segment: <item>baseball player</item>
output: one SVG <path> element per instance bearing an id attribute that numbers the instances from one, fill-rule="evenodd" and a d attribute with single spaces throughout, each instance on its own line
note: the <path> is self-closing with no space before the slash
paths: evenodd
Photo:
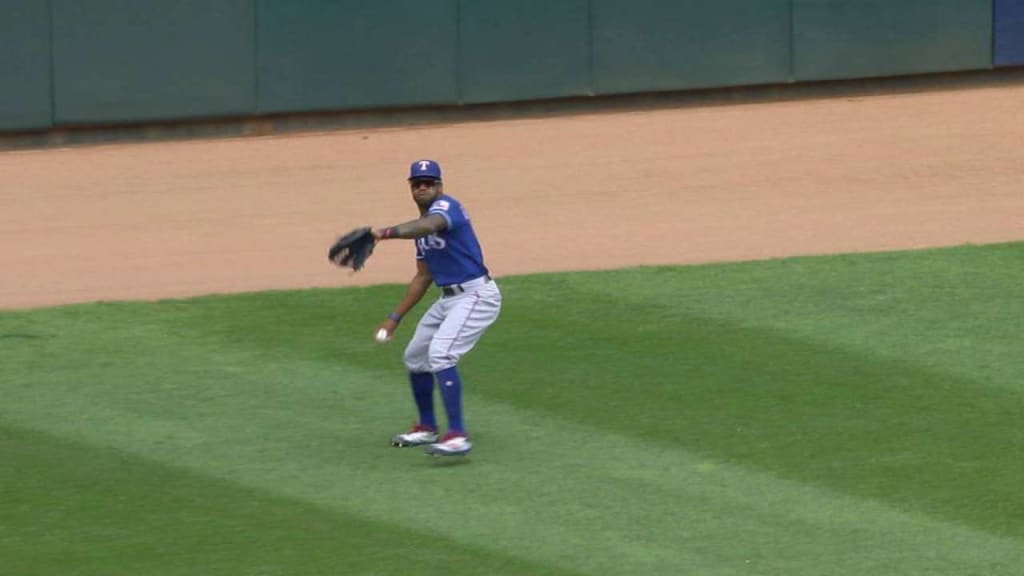
<path id="1" fill-rule="evenodd" d="M 405 296 L 379 327 L 390 339 L 403 318 L 422 298 L 434 282 L 441 290 L 440 296 L 421 319 L 404 354 L 419 419 L 411 431 L 393 436 L 392 445 L 399 447 L 426 445 L 426 453 L 438 456 L 465 455 L 473 448 L 462 415 L 462 382 L 457 365 L 462 356 L 471 350 L 498 317 L 503 297 L 484 263 L 482 251 L 469 218 L 460 202 L 444 193 L 441 168 L 434 160 L 418 160 L 411 165 L 408 181 L 413 199 L 419 209 L 421 218 L 391 227 L 371 229 L 378 241 L 397 239 L 414 239 L 416 247 L 416 272 L 407 289 Z M 434 388 L 436 380 L 448 419 L 448 432 L 440 439 L 434 409 Z"/>

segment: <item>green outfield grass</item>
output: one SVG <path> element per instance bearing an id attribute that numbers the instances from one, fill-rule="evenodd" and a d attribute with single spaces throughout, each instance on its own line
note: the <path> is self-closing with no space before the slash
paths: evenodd
<path id="1" fill-rule="evenodd" d="M 14 575 L 583 575 L 979 575 L 1020 575 L 1024 561 L 1024 243 L 911 252 L 788 259 L 763 262 L 503 278 L 503 317 L 463 363 L 467 418 L 476 449 L 466 460 L 441 461 L 387 445 L 390 436 L 411 424 L 414 414 L 400 354 L 416 319 L 412 317 L 390 346 L 373 343 L 373 329 L 404 291 L 404 286 L 263 293 L 150 303 L 105 303 L 0 314 L 0 573 Z"/>

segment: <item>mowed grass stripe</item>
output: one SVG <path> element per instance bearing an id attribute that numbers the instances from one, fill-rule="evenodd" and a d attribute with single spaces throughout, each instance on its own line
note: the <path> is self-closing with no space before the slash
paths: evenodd
<path id="1" fill-rule="evenodd" d="M 730 574 L 744 568 L 759 573 L 814 573 L 824 562 L 835 566 L 839 573 L 961 574 L 980 569 L 991 574 L 1024 561 L 1024 552 L 1018 542 L 776 478 L 766 474 L 688 454 L 685 450 L 648 443 L 488 403 L 481 406 L 490 423 L 478 434 L 488 451 L 458 465 L 439 464 L 415 451 L 394 450 L 377 441 L 368 446 L 361 431 L 335 435 L 333 448 L 308 449 L 301 440 L 325 435 L 323 422 L 309 424 L 299 417 L 260 438 L 221 437 L 230 431 L 216 422 L 193 421 L 191 432 L 204 438 L 203 443 L 177 442 L 164 425 L 149 433 L 131 416 L 126 422 L 107 409 L 92 418 L 88 397 L 78 398 L 78 416 L 69 412 L 51 422 L 49 427 L 69 434 L 155 468 L 148 478 L 152 492 L 165 493 L 168 469 L 184 470 L 191 483 L 183 492 L 218 493 L 225 503 L 254 497 L 295 503 L 294 523 L 313 508 L 337 519 L 328 532 L 339 538 L 358 528 L 364 535 L 377 531 L 375 555 L 399 534 L 407 547 L 445 546 L 454 557 L 516 558 L 503 573 L 600 573 L 630 569 L 650 574 L 669 574 L 691 568 L 702 574 Z M 103 488 L 115 494 L 129 484 L 146 486 L 118 469 Z M 300 539 L 276 544 L 289 559 L 303 546 L 318 543 Z M 349 568 L 374 573 L 377 557 L 353 558 Z M 92 423 L 87 427 L 74 427 L 76 416 Z M 128 514 L 132 511 L 113 509 L 100 513 Z M 212 515 L 223 515 L 223 503 Z M 237 497 L 227 485 L 236 483 Z M 140 496 L 135 505 L 148 506 Z M 89 449 L 81 456 L 95 458 Z"/>
<path id="2" fill-rule="evenodd" d="M 573 306 L 561 306 L 555 315 L 532 307 L 521 310 L 524 322 L 538 328 L 530 332 L 496 331 L 497 347 L 510 351 L 490 361 L 505 381 L 482 391 L 498 400 L 604 426 L 655 442 L 672 442 L 714 457 L 759 467 L 781 476 L 869 498 L 1017 538 L 1024 536 L 1024 499 L 1019 494 L 1018 479 L 1024 476 L 1024 459 L 1008 457 L 1024 448 L 1024 430 L 1013 424 L 1024 411 L 1024 359 L 1011 351 L 1024 349 L 1024 334 L 1017 328 L 1024 313 L 1024 251 L 1019 244 L 902 253 L 857 255 L 724 265 L 536 277 L 506 290 L 510 303 L 541 293 L 549 301 L 568 294 Z M 527 379 L 514 377 L 527 358 L 542 353 L 578 360 L 557 371 L 534 370 Z"/>
<path id="3" fill-rule="evenodd" d="M 502 377 L 500 384 L 482 384 L 480 393 L 527 410 L 541 411 L 651 442 L 675 445 L 719 459 L 757 467 L 780 476 L 905 507 L 1000 534 L 1022 537 L 1024 508 L 1017 481 L 1024 476 L 1024 461 L 1008 457 L 1024 448 L 1024 431 L 1013 424 L 1024 412 L 1022 395 L 952 375 L 890 360 L 869 359 L 832 347 L 786 338 L 775 332 L 694 319 L 697 332 L 686 334 L 667 326 L 651 336 L 654 340 L 673 338 L 680 348 L 659 353 L 636 351 L 626 337 L 619 348 L 605 338 L 586 362 L 558 372 L 540 372 L 532 378 Z M 501 375 L 512 373 L 532 354 L 525 350 L 491 362 Z M 564 338 L 537 336 L 536 350 L 557 348 Z M 574 347 L 585 349 L 592 343 L 583 330 L 573 339 Z M 643 354 L 644 362 L 622 361 L 621 354 Z"/>
<path id="4" fill-rule="evenodd" d="M 1024 275 L 1022 243 L 885 253 L 829 256 L 689 267 L 648 268 L 643 276 L 626 271 L 603 273 L 592 279 L 588 274 L 541 277 L 544 282 L 570 283 L 578 301 L 587 303 L 593 295 L 614 302 L 614 307 L 667 308 L 661 303 L 669 301 L 667 320 L 719 320 L 729 324 L 776 331 L 790 339 L 818 342 L 860 355 L 893 360 L 926 369 L 954 373 L 980 383 L 1024 392 L 1024 383 L 1017 377 L 1024 368 L 1024 357 L 1018 352 L 1021 339 L 1018 319 L 1024 310 Z"/>
<path id="5" fill-rule="evenodd" d="M 968 356 L 956 369 L 921 363 L 933 321 L 952 299 L 963 300 L 980 320 L 960 334 L 967 341 L 999 340 L 1011 332 L 990 307 L 1014 311 L 1015 276 L 1003 268 L 1021 253 L 1018 247 L 989 247 L 896 255 L 870 255 L 719 266 L 504 279 L 507 306 L 503 318 L 466 364 L 470 421 L 480 444 L 469 465 L 438 468 L 417 454 L 402 454 L 383 447 L 386 437 L 412 417 L 397 347 L 377 348 L 363 332 L 400 295 L 401 287 L 247 295 L 176 302 L 87 306 L 0 315 L 3 404 L 0 413 L 16 425 L 107 446 L 176 468 L 405 530 L 438 534 L 461 549 L 528 561 L 531 570 L 672 573 L 698 568 L 701 573 L 775 573 L 781 565 L 793 573 L 819 574 L 828 561 L 838 575 L 886 566 L 888 573 L 1013 573 L 1004 567 L 1020 565 L 1020 498 L 1012 489 L 1019 464 L 1004 457 L 1015 448 L 1019 395 L 992 375 L 1019 380 L 1021 373 L 1011 362 L 974 380 L 962 376 L 995 357 L 985 346 L 967 346 Z M 875 299 L 874 277 L 911 266 L 919 276 L 972 266 L 976 275 L 993 266 L 982 291 L 968 285 L 946 298 L 924 298 L 904 320 L 907 362 L 871 348 L 872 338 L 828 338 L 834 318 L 818 309 L 830 282 L 860 285 Z M 845 292 L 837 315 L 850 329 L 871 331 L 876 324 L 865 301 L 861 327 Z M 793 286 L 794 265 L 801 270 L 805 294 L 772 292 L 777 282 Z M 761 293 L 756 308 L 782 311 L 754 314 L 741 295 Z M 886 296 L 908 299 L 900 283 L 882 289 Z M 753 494 L 767 503 L 765 511 L 742 499 Z M 865 387 L 863 383 L 888 373 L 899 377 Z"/>
<path id="6" fill-rule="evenodd" d="M 555 571 L 483 549 L 473 549 L 422 527 L 403 528 L 392 522 L 377 522 L 360 515 L 324 507 L 196 473 L 113 448 L 106 448 L 8 426 L 0 426 L 0 444 L 6 465 L 18 474 L 4 479 L 4 515 L 0 525 L 0 558 L 4 559 L 3 573 L 22 576 L 53 574 L 140 574 L 165 576 L 204 574 L 319 575 L 358 574 L 405 575 L 413 565 L 422 574 L 460 573 L 573 574 L 564 570 Z"/>

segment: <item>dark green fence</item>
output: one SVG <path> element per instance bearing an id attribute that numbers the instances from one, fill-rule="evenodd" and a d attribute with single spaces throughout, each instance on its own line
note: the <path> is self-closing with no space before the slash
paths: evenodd
<path id="1" fill-rule="evenodd" d="M 459 3 L 459 100 L 464 103 L 472 103 L 549 98 L 592 94 L 590 67 L 590 0 L 467 0 Z"/>
<path id="2" fill-rule="evenodd" d="M 133 123 L 300 112 L 465 104 L 911 74 L 991 68 L 993 56 L 993 0 L 426 0 L 88 0 L 4 0 L 0 7 L 0 131 L 33 130 L 72 125 Z"/>
<path id="3" fill-rule="evenodd" d="M 992 0 L 793 0 L 793 38 L 794 60 L 793 76 L 796 81 L 888 76 L 988 68 L 992 66 Z"/>
<path id="4" fill-rule="evenodd" d="M 51 0 L 53 25 L 53 63 L 55 124 L 82 124 L 134 122 L 185 118 L 252 114 L 255 109 L 255 42 L 253 6 L 251 0 L 149 0 L 142 2 L 135 0 Z"/>
<path id="5" fill-rule="evenodd" d="M 789 0 L 736 0 L 715 2 L 706 0 L 592 0 L 593 20 L 593 86 L 596 94 L 657 91 L 782 82 L 789 80 L 790 32 Z"/>
<path id="6" fill-rule="evenodd" d="M 455 103 L 457 99 L 457 0 L 394 0 L 378 1 L 342 0 L 257 0 L 259 40 L 257 102 L 262 113 L 422 105 Z"/>
<path id="7" fill-rule="evenodd" d="M 53 120 L 51 80 L 51 65 L 49 8 L 46 2 L 35 0 L 4 0 L 0 5 L 0 94 L 0 130 L 19 130 L 44 129 L 52 126 Z"/>

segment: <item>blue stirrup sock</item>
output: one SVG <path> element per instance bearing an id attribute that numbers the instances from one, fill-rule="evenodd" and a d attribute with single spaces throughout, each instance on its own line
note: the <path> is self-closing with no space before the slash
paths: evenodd
<path id="1" fill-rule="evenodd" d="M 448 432 L 466 435 L 462 414 L 462 383 L 457 368 L 453 366 L 435 373 L 448 419 Z"/>
<path id="2" fill-rule="evenodd" d="M 437 425 L 434 410 L 433 394 L 434 384 L 434 374 L 427 372 L 410 372 L 409 375 L 414 398 L 417 407 L 419 418 L 419 425 L 432 428 L 436 431 Z"/>

